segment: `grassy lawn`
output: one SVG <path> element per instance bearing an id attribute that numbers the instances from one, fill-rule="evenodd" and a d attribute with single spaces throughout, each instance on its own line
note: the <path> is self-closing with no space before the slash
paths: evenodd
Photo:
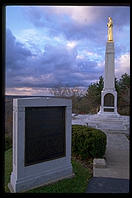
<path id="1" fill-rule="evenodd" d="M 55 183 L 40 187 L 37 188 L 26 192 L 27 193 L 85 193 L 88 183 L 89 180 L 92 176 L 91 170 L 90 169 L 85 167 L 77 160 L 76 161 L 75 156 L 72 160 L 73 171 L 75 174 L 76 175 L 72 178 L 68 179 L 64 179 Z M 10 175 L 12 170 L 12 148 L 5 152 L 5 192 L 10 192 L 7 185 L 8 185 L 10 179 Z"/>
<path id="2" fill-rule="evenodd" d="M 10 150 L 5 151 L 5 179 L 4 177 L 5 183 L 5 192 L 10 192 L 7 185 L 8 185 L 10 179 L 10 175 L 12 170 L 12 148 L 8 149 Z"/>

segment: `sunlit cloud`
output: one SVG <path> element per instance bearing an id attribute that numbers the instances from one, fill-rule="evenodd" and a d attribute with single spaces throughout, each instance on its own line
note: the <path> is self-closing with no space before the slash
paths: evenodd
<path id="1" fill-rule="evenodd" d="M 5 94 L 8 95 L 30 95 L 28 96 L 32 95 L 33 90 L 32 89 L 32 88 L 25 87 L 19 88 L 14 88 L 16 87 L 12 88 L 6 88 L 6 90 Z"/>
<path id="2" fill-rule="evenodd" d="M 24 95 L 29 96 L 49 96 L 53 95 L 51 89 L 47 88 L 32 88 L 24 87 L 22 88 L 7 88 L 5 94 L 8 95 L 21 95 L 26 96 Z"/>
<path id="3" fill-rule="evenodd" d="M 121 75 L 125 73 L 130 74 L 130 55 L 131 54 L 127 53 L 122 55 L 117 59 L 116 58 L 115 65 L 115 73 L 117 78 L 120 78 Z"/>
<path id="4" fill-rule="evenodd" d="M 76 41 L 68 41 L 66 45 L 68 48 L 73 48 L 77 46 L 78 42 Z"/>
<path id="5" fill-rule="evenodd" d="M 95 21 L 99 15 L 99 12 L 97 12 L 97 8 L 96 8 L 89 6 L 56 6 L 52 7 L 52 10 L 57 14 L 61 15 L 66 14 L 72 18 L 75 22 L 80 24 L 83 25 L 87 25 L 93 23 L 93 21 Z M 96 9 L 96 13 L 95 11 Z"/>

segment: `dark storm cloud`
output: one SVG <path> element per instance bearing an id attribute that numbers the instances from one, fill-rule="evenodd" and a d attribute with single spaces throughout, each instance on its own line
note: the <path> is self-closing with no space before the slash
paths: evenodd
<path id="1" fill-rule="evenodd" d="M 37 27 L 40 28 L 38 27 L 48 28 L 50 34 L 54 35 L 55 36 L 61 33 L 65 35 L 67 39 L 81 39 L 86 38 L 91 39 L 96 42 L 97 41 L 100 43 L 105 40 L 104 36 L 106 33 L 104 34 L 104 31 L 107 31 L 107 27 L 108 17 L 111 16 L 114 22 L 114 27 L 116 32 L 116 28 L 121 30 L 124 25 L 129 25 L 130 23 L 130 10 L 125 8 L 128 8 L 126 7 L 122 7 L 114 6 L 116 7 L 106 6 L 96 6 L 93 8 L 93 12 L 98 16 L 89 24 L 86 23 L 83 25 L 72 19 L 71 16 L 65 13 L 64 16 L 61 12 L 61 14 L 56 14 L 52 8 L 53 7 L 46 7 L 46 6 L 42 9 L 35 7 L 27 7 L 24 12 L 29 20 Z M 90 9 L 86 7 L 85 12 L 88 12 L 87 9 Z"/>
<path id="2" fill-rule="evenodd" d="M 15 69 L 17 68 L 18 70 L 18 67 L 21 68 L 23 67 L 23 61 L 25 62 L 26 59 L 30 56 L 31 56 L 31 52 L 27 49 L 26 49 L 22 43 L 16 41 L 15 37 L 14 37 L 9 29 L 7 29 L 6 32 L 6 63 L 8 67 L 9 70 L 9 68 L 11 69 Z"/>
<path id="3" fill-rule="evenodd" d="M 95 62 L 88 60 L 84 62 L 82 61 L 77 61 L 76 57 L 77 55 L 76 49 L 68 49 L 64 46 L 58 45 L 59 46 L 46 45 L 44 49 L 44 53 L 38 56 L 34 56 L 24 45 L 16 41 L 15 37 L 14 37 L 9 29 L 8 29 L 6 33 L 6 87 L 53 87 L 59 85 L 72 87 L 73 86 L 88 86 L 87 80 L 94 79 L 98 79 L 99 74 L 96 68 L 97 64 Z M 94 73 L 96 69 L 96 74 Z"/>

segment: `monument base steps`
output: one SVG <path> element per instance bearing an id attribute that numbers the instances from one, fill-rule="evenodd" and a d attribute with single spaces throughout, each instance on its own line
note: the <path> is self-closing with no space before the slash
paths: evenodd
<path id="1" fill-rule="evenodd" d="M 118 115 L 117 116 L 115 115 L 103 115 L 97 114 L 95 115 L 94 115 L 89 118 L 87 118 L 85 119 L 86 125 L 97 128 L 98 129 L 118 131 L 123 131 L 121 132 L 128 130 L 129 128 L 129 119 L 127 117 Z"/>

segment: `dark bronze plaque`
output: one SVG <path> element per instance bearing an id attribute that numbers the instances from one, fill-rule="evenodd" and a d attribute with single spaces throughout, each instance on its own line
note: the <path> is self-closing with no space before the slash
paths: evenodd
<path id="1" fill-rule="evenodd" d="M 111 94 L 109 93 L 105 95 L 104 98 L 104 106 L 113 107 L 114 107 L 114 96 Z"/>
<path id="2" fill-rule="evenodd" d="M 114 109 L 104 108 L 104 112 L 114 112 Z"/>
<path id="3" fill-rule="evenodd" d="M 25 166 L 26 166 L 58 158 L 65 156 L 65 149 L 66 151 L 65 144 L 65 107 L 26 107 L 25 110 Z"/>

